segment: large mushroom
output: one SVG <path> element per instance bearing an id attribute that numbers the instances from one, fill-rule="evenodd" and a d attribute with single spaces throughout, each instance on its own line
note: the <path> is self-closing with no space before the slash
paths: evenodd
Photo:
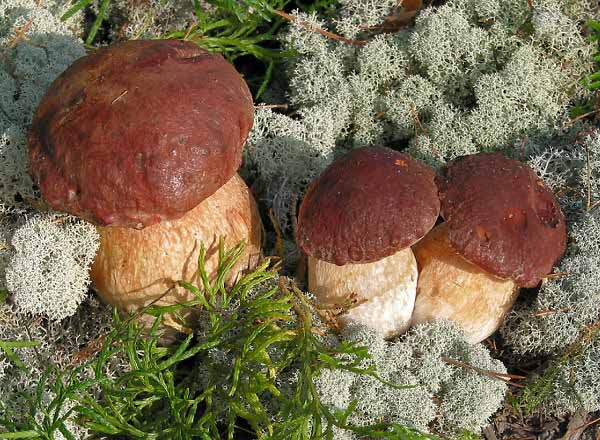
<path id="1" fill-rule="evenodd" d="M 180 279 L 193 281 L 200 242 L 208 247 L 208 269 L 214 269 L 217 257 L 216 244 L 223 234 L 229 247 L 244 239 L 248 245 L 232 277 L 260 253 L 261 224 L 253 196 L 236 172 L 241 162 L 242 148 L 253 122 L 253 101 L 247 86 L 236 70 L 219 55 L 211 54 L 192 43 L 173 40 L 141 40 L 121 43 L 99 50 L 78 60 L 56 79 L 43 99 L 34 118 L 29 136 L 29 171 L 50 207 L 67 212 L 99 225 L 101 245 L 92 270 L 92 279 L 101 297 L 123 309 L 138 308 L 160 297 Z M 189 298 L 189 293 L 175 287 L 161 301 L 166 303 Z"/>
<path id="2" fill-rule="evenodd" d="M 419 279 L 412 323 L 416 324 L 438 319 L 452 320 L 463 328 L 469 341 L 473 343 L 480 342 L 496 330 L 513 304 L 521 287 L 535 287 L 552 269 L 564 252 L 566 245 L 566 224 L 558 202 L 553 194 L 527 165 L 495 153 L 481 153 L 460 158 L 449 164 L 436 180 L 440 192 L 441 214 L 446 222 L 439 225 L 414 248 L 419 268 Z"/>
<path id="3" fill-rule="evenodd" d="M 417 266 L 410 246 L 423 237 L 434 225 L 439 213 L 439 202 L 432 169 L 408 155 L 382 146 L 371 146 L 354 150 L 333 162 L 309 188 L 300 208 L 296 242 L 308 256 L 309 289 L 325 307 L 339 307 L 353 295 L 360 304 L 339 317 L 344 326 L 349 322 L 359 322 L 392 336 L 405 330 L 409 323 L 413 308 L 417 281 Z"/>

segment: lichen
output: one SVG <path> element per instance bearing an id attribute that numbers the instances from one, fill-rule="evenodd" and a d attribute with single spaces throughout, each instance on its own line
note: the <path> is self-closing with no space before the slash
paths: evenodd
<path id="1" fill-rule="evenodd" d="M 94 259 L 99 243 L 99 236 L 94 226 L 75 218 L 50 214 L 38 214 L 30 218 L 16 229 L 10 242 L 15 252 L 11 257 L 6 268 L 6 283 L 18 311 L 32 315 L 43 315 L 53 320 L 61 320 L 74 314 L 87 294 L 90 283 L 89 268 Z"/>
<path id="2" fill-rule="evenodd" d="M 348 423 L 355 426 L 362 426 L 379 422 L 397 423 L 427 432 L 432 428 L 450 435 L 466 430 L 478 432 L 486 425 L 489 418 L 502 404 L 507 387 L 502 381 L 483 374 L 475 368 L 503 374 L 507 371 L 500 361 L 492 359 L 488 351 L 480 344 L 472 345 L 466 342 L 462 333 L 455 325 L 445 321 L 440 321 L 415 327 L 397 342 L 386 342 L 382 335 L 357 324 L 347 327 L 342 335 L 343 339 L 368 347 L 378 375 L 383 380 L 401 386 L 410 386 L 405 389 L 396 389 L 372 376 L 358 375 L 342 370 L 326 370 L 314 381 L 323 402 L 334 410 L 344 410 L 355 399 L 358 408 L 349 416 Z"/>

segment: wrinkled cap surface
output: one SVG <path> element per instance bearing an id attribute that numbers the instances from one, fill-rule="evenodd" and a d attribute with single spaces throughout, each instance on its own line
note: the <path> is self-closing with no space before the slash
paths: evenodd
<path id="1" fill-rule="evenodd" d="M 209 53 L 193 43 L 174 40 L 140 40 L 125 42 L 101 49 L 76 61 L 51 86 L 40 104 L 29 134 L 29 171 L 46 201 L 55 209 L 68 212 L 98 224 L 141 228 L 163 220 L 179 218 L 213 193 L 232 177 L 241 163 L 242 148 L 253 122 L 253 101 L 247 85 L 234 68 L 219 55 Z"/>
<path id="2" fill-rule="evenodd" d="M 527 165 L 495 153 L 481 153 L 460 158 L 448 165 L 436 180 L 440 191 L 441 215 L 449 225 L 449 237 L 451 245 L 465 258 L 485 270 L 502 278 L 510 278 L 523 287 L 534 287 L 549 273 L 565 251 L 566 243 L 566 226 L 564 216 L 554 195 Z"/>
<path id="3" fill-rule="evenodd" d="M 433 226 L 439 214 L 439 202 L 434 177 L 434 172 L 430 167 L 408 155 L 382 146 L 371 146 L 353 150 L 333 162 L 309 188 L 300 208 L 297 235 L 298 244 L 304 252 L 318 259 L 339 265 L 350 263 L 367 263 L 377 261 L 413 244 L 424 236 Z"/>

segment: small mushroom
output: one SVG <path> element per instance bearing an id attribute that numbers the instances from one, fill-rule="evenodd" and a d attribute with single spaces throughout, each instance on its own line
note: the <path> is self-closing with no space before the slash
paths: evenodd
<path id="1" fill-rule="evenodd" d="M 498 328 L 518 295 L 520 287 L 535 287 L 552 269 L 564 252 L 566 245 L 566 224 L 558 202 L 552 193 L 527 165 L 495 153 L 481 153 L 460 158 L 448 165 L 436 180 L 440 192 L 441 214 L 445 221 L 415 246 L 414 251 L 419 267 L 419 278 L 412 324 L 441 319 L 453 320 L 464 329 L 468 340 L 473 343 L 482 341 Z"/>
<path id="2" fill-rule="evenodd" d="M 68 212 L 98 225 L 101 242 L 91 273 L 94 286 L 104 300 L 122 309 L 136 309 L 158 300 L 163 304 L 191 298 L 191 294 L 175 286 L 175 280 L 195 281 L 200 241 L 207 247 L 207 268 L 209 277 L 214 276 L 218 255 L 216 250 L 220 236 L 226 236 L 226 246 L 232 246 L 244 239 L 247 243 L 245 253 L 231 272 L 232 278 L 255 262 L 260 253 L 261 224 L 255 201 L 246 185 L 236 172 L 241 162 L 243 146 L 253 123 L 253 105 L 251 93 L 243 79 L 225 59 L 200 48 L 195 43 L 173 40 L 136 40 L 102 48 L 74 63 L 52 84 L 37 110 L 29 135 L 29 171 L 47 203 L 55 209 Z"/>
<path id="3" fill-rule="evenodd" d="M 309 289 L 324 307 L 338 307 L 353 296 L 360 303 L 338 318 L 341 324 L 358 322 L 376 329 L 390 337 L 407 329 L 413 309 L 417 279 L 417 266 L 410 246 L 419 240 L 433 227 L 439 212 L 439 202 L 432 169 L 408 155 L 382 146 L 371 146 L 354 150 L 333 162 L 309 188 L 300 208 L 297 232 L 297 241 L 301 249 L 308 255 Z"/>

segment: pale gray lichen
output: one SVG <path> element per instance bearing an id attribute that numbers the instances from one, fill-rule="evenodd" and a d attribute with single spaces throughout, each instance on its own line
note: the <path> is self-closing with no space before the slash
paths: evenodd
<path id="1" fill-rule="evenodd" d="M 470 128 L 470 132 L 475 144 L 483 150 L 497 149 L 510 143 L 529 132 L 552 131 L 560 116 L 566 113 L 570 96 L 565 90 L 569 78 L 564 78 L 560 67 L 545 59 L 543 54 L 534 46 L 525 45 L 516 50 L 501 71 L 483 75 L 473 84 L 477 106 L 466 118 L 466 123 Z"/>
<path id="2" fill-rule="evenodd" d="M 110 2 L 109 21 L 120 21 L 124 23 L 122 30 L 127 39 L 154 38 L 162 36 L 173 30 L 187 29 L 195 21 L 194 2 L 189 0 L 153 0 L 139 1 L 118 0 Z M 209 4 L 202 1 L 197 3 L 204 11 Z M 99 6 L 95 5 L 96 11 Z"/>
<path id="3" fill-rule="evenodd" d="M 559 365 L 553 391 L 544 401 L 545 408 L 548 412 L 561 414 L 568 413 L 573 413 L 578 411 L 593 412 L 600 410 L 600 369 L 600 335 L 595 337 L 582 353 L 571 358 L 566 362 Z"/>
<path id="4" fill-rule="evenodd" d="M 345 340 L 367 346 L 373 359 L 364 368 L 373 363 L 380 378 L 397 385 L 413 386 L 405 389 L 395 389 L 375 378 L 367 375 L 357 375 L 341 370 L 326 370 L 314 381 L 323 402 L 335 409 L 344 409 L 355 399 L 358 406 L 348 419 L 350 425 L 360 426 L 380 422 L 397 423 L 427 432 L 432 428 L 448 434 L 455 434 L 465 430 L 478 432 L 486 425 L 489 418 L 502 404 L 507 386 L 501 381 L 491 378 L 476 371 L 472 367 L 499 373 L 507 373 L 501 361 L 492 359 L 489 353 L 481 344 L 471 345 L 466 342 L 462 333 L 456 326 L 448 322 L 441 321 L 416 327 L 396 342 L 386 342 L 381 334 L 357 325 L 346 328 L 342 336 Z M 465 364 L 460 366 L 452 361 Z"/>
<path id="5" fill-rule="evenodd" d="M 349 38 L 355 38 L 369 28 L 381 25 L 385 19 L 399 3 L 397 0 L 339 0 L 340 10 L 339 15 L 334 21 L 336 29 L 339 33 L 344 35 Z"/>
<path id="6" fill-rule="evenodd" d="M 491 44 L 489 33 L 481 27 L 475 26 L 463 10 L 454 6 L 450 3 L 439 8 L 426 8 L 417 18 L 414 30 L 410 36 L 408 49 L 412 57 L 415 68 L 442 90 L 447 97 L 461 103 L 472 95 L 471 86 L 484 73 L 496 70 L 494 64 L 494 55 Z"/>
<path id="7" fill-rule="evenodd" d="M 299 188 L 304 188 L 332 161 L 335 144 L 329 137 L 320 137 L 318 132 L 313 132 L 307 124 L 289 116 L 276 113 L 267 108 L 263 109 L 259 107 L 255 112 L 254 127 L 248 139 L 245 151 L 247 158 L 245 165 L 246 171 L 258 176 L 266 182 L 272 182 L 281 181 L 285 176 L 292 192 L 299 194 Z M 274 195 L 279 188 L 273 188 L 270 190 Z M 297 166 L 286 168 L 292 163 Z"/>
<path id="8" fill-rule="evenodd" d="M 353 143 L 357 146 L 369 144 L 381 139 L 389 128 L 387 124 L 382 121 L 382 116 L 391 109 L 386 100 L 388 84 L 403 76 L 408 63 L 408 54 L 403 46 L 396 37 L 388 35 L 378 35 L 371 40 L 357 53 L 355 62 L 356 69 L 348 75 L 351 96 L 350 123 L 353 128 Z"/>
<path id="9" fill-rule="evenodd" d="M 551 146 L 543 150 L 537 154 L 530 157 L 527 164 L 535 171 L 539 178 L 543 180 L 546 185 L 554 193 L 559 195 L 566 186 L 572 173 L 570 169 L 559 165 L 567 156 L 566 152 L 562 149 Z"/>
<path id="10" fill-rule="evenodd" d="M 39 214 L 31 217 L 13 233 L 11 242 L 14 252 L 6 268 L 6 283 L 17 309 L 21 312 L 35 315 L 42 314 L 53 320 L 61 320 L 73 314 L 86 295 L 90 284 L 89 267 L 93 261 L 99 244 L 99 236 L 94 226 L 72 217 L 61 216 L 54 214 Z"/>

